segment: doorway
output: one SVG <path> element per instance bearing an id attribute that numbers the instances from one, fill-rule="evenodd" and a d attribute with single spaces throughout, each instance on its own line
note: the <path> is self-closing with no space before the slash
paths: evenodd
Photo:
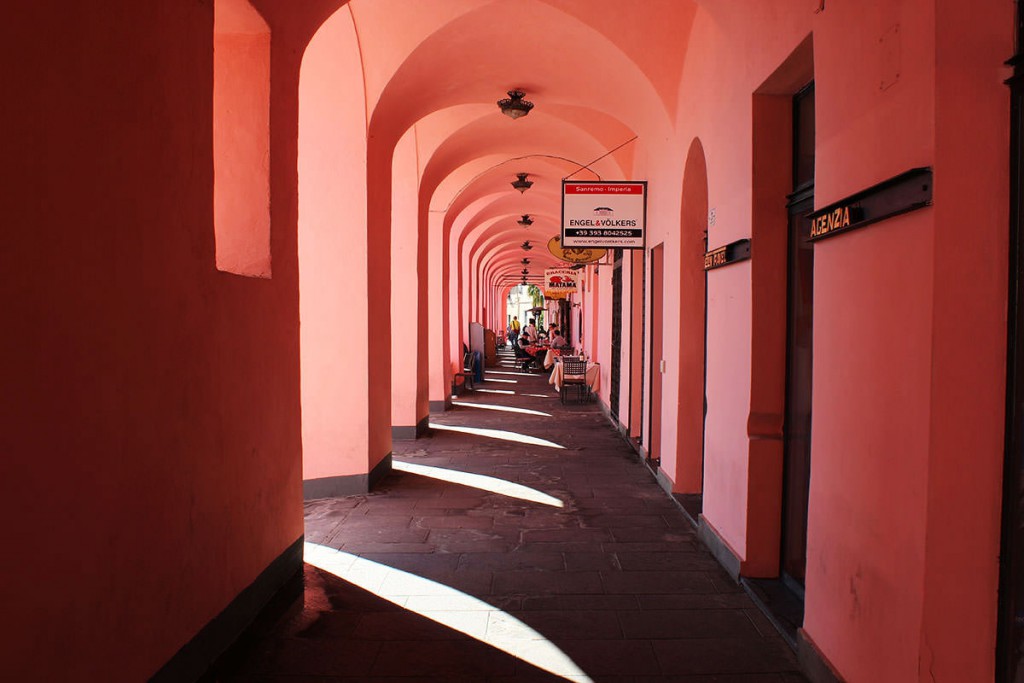
<path id="1" fill-rule="evenodd" d="M 1013 76 L 1006 82 L 1010 87 L 1011 124 L 1010 137 L 1010 204 L 1007 387 L 1005 454 L 1003 485 L 1003 525 L 1001 542 L 996 680 L 1002 683 L 1019 683 L 1024 680 L 1024 340 L 1024 234 L 1021 227 L 1024 214 L 1024 195 L 1021 188 L 1024 158 L 1024 53 L 1021 43 L 1024 38 L 1024 11 L 1018 2 L 1016 23 L 1017 53 L 1008 63 L 1014 67 Z"/>
<path id="2" fill-rule="evenodd" d="M 614 249 L 613 254 L 612 289 L 611 358 L 610 388 L 609 399 L 609 412 L 617 422 L 619 418 L 621 375 L 623 284 L 622 268 L 623 262 L 623 249 Z"/>
<path id="3" fill-rule="evenodd" d="M 664 249 L 662 244 L 651 249 L 650 265 L 651 279 L 651 351 L 650 360 L 651 366 L 649 430 L 647 461 L 653 467 L 660 467 L 660 458 L 662 391 L 662 373 L 663 341 L 662 337 L 663 319 L 663 311 Z"/>
<path id="4" fill-rule="evenodd" d="M 797 92 L 793 100 L 793 192 L 789 195 L 788 212 L 786 378 L 785 408 L 783 430 L 783 488 L 780 563 L 780 570 L 783 581 L 802 596 L 805 573 L 809 490 L 811 459 L 811 424 L 813 349 L 813 276 L 814 254 L 810 240 L 810 221 L 807 215 L 813 210 L 815 121 L 814 116 L 814 82 Z"/>

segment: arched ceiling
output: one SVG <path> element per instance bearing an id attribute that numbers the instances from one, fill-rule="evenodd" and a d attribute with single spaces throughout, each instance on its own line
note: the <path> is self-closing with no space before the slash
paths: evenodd
<path id="1" fill-rule="evenodd" d="M 524 255 L 531 259 L 531 276 L 557 261 L 546 251 L 547 240 L 559 230 L 561 180 L 571 174 L 578 179 L 634 179 L 634 161 L 646 146 L 657 146 L 669 137 L 696 4 L 693 0 L 514 0 L 351 0 L 348 6 L 355 25 L 363 67 L 371 149 L 392 146 L 407 132 L 415 135 L 419 168 L 421 212 L 444 213 L 445 233 L 471 266 L 495 284 L 519 277 Z M 495 103 L 511 88 L 523 89 L 536 108 L 527 116 L 516 121 L 501 115 Z M 522 171 L 536 184 L 522 196 L 508 184 Z M 539 217 L 532 228 L 525 229 L 515 223 L 523 213 Z M 527 234 L 537 247 L 528 253 L 519 249 Z"/>

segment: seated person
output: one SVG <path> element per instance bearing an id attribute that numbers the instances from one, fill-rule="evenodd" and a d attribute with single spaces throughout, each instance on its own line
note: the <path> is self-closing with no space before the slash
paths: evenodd
<path id="1" fill-rule="evenodd" d="M 553 329 L 550 341 L 551 341 L 551 347 L 555 349 L 562 349 L 566 347 L 567 343 L 564 337 L 562 336 L 560 331 L 556 329 Z"/>
<path id="2" fill-rule="evenodd" d="M 543 361 L 546 353 L 546 349 L 541 349 L 538 351 L 532 352 L 526 348 L 534 344 L 528 334 L 523 334 L 519 340 L 519 347 L 516 352 L 517 356 L 524 358 L 523 367 L 524 371 L 530 370 L 534 366 L 539 370 L 543 368 Z"/>
<path id="3" fill-rule="evenodd" d="M 518 338 L 514 349 L 516 357 L 524 357 L 528 355 L 526 348 L 531 345 L 530 336 L 523 332 Z"/>

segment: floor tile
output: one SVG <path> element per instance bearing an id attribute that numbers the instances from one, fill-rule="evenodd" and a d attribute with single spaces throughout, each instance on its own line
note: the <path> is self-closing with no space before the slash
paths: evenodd
<path id="1" fill-rule="evenodd" d="M 535 501 L 404 471 L 393 471 L 370 494 L 306 502 L 306 540 L 354 555 L 349 566 L 362 587 L 307 564 L 305 602 L 265 631 L 245 638 L 215 665 L 208 683 L 297 683 L 358 681 L 362 683 L 551 683 L 797 683 L 803 681 L 792 653 L 750 599 L 700 544 L 692 525 L 595 404 L 562 406 L 542 375 L 516 378 L 515 395 L 469 392 L 458 402 L 524 407 L 552 414 L 547 417 L 461 407 L 429 418 L 438 425 L 478 427 L 548 440 L 566 447 L 559 449 L 451 431 L 433 430 L 423 439 L 393 442 L 395 461 L 481 475 L 546 494 Z"/>

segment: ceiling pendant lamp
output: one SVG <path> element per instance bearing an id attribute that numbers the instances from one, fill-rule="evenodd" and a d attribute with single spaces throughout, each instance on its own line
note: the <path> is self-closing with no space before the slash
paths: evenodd
<path id="1" fill-rule="evenodd" d="M 534 221 L 529 216 L 524 214 L 517 222 L 521 227 L 527 228 L 532 225 Z"/>
<path id="2" fill-rule="evenodd" d="M 522 249 L 528 251 L 532 249 L 534 247 L 530 244 L 529 240 L 526 240 L 521 246 Z"/>
<path id="3" fill-rule="evenodd" d="M 535 105 L 531 102 L 524 100 L 525 92 L 516 89 L 508 91 L 509 98 L 500 99 L 497 103 L 502 113 L 514 120 L 526 116 Z"/>
<path id="4" fill-rule="evenodd" d="M 527 173 L 517 173 L 517 180 L 511 183 L 512 186 L 521 193 L 523 193 L 532 186 L 533 182 L 526 179 L 529 174 Z"/>
<path id="5" fill-rule="evenodd" d="M 527 258 L 523 258 L 521 262 L 521 264 L 525 266 L 530 264 L 530 260 Z"/>

